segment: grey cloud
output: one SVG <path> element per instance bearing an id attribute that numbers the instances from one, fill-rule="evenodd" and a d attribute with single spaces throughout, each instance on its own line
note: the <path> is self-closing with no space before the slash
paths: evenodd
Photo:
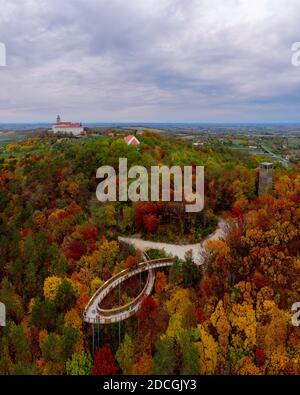
<path id="1" fill-rule="evenodd" d="M 5 42 L 8 52 L 8 67 L 0 70 L 0 121 L 50 121 L 58 111 L 70 118 L 95 121 L 139 121 L 188 120 L 195 121 L 300 120 L 297 109 L 299 101 L 300 69 L 293 68 L 290 62 L 292 41 L 300 41 L 298 17 L 300 13 L 300 3 L 296 0 L 251 0 L 229 0 L 222 2 L 215 0 L 70 0 L 63 1 L 26 0 L 21 3 L 16 0 L 0 0 L 0 41 Z"/>

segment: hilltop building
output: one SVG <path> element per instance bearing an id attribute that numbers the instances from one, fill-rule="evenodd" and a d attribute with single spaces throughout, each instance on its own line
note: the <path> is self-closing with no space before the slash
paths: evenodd
<path id="1" fill-rule="evenodd" d="M 126 137 L 125 136 L 124 141 L 129 145 L 134 145 L 136 146 L 140 144 L 139 140 L 133 135 L 130 135 Z"/>
<path id="2" fill-rule="evenodd" d="M 261 196 L 267 194 L 271 194 L 273 189 L 273 164 L 269 162 L 262 162 L 260 166 L 259 173 L 259 180 L 258 195 Z"/>
<path id="3" fill-rule="evenodd" d="M 58 133 L 65 134 L 69 134 L 75 136 L 79 136 L 83 134 L 84 133 L 84 129 L 81 123 L 63 122 L 62 122 L 60 117 L 58 114 L 57 118 L 56 123 L 53 124 L 52 129 L 53 133 L 57 134 Z"/>

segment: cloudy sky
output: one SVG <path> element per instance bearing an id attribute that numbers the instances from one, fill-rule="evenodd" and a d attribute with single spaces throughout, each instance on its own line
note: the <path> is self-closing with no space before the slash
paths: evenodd
<path id="1" fill-rule="evenodd" d="M 111 122 L 179 121 L 226 122 L 300 121 L 300 67 L 293 67 L 291 63 L 291 45 L 300 40 L 300 0 L 79 0 L 0 0 L 0 41 L 7 47 L 7 67 L 0 67 L 0 122 L 51 122 L 58 112 L 67 120 Z"/>

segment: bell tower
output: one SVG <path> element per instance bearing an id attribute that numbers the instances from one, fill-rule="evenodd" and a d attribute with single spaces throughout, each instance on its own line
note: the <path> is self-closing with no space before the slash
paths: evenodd
<path id="1" fill-rule="evenodd" d="M 61 122 L 61 118 L 59 114 L 57 117 L 56 123 L 60 123 Z"/>

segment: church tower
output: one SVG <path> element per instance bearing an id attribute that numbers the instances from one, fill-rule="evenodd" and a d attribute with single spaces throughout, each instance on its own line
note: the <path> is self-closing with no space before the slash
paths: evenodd
<path id="1" fill-rule="evenodd" d="M 60 123 L 61 121 L 60 115 L 58 115 L 57 118 L 56 123 Z"/>

